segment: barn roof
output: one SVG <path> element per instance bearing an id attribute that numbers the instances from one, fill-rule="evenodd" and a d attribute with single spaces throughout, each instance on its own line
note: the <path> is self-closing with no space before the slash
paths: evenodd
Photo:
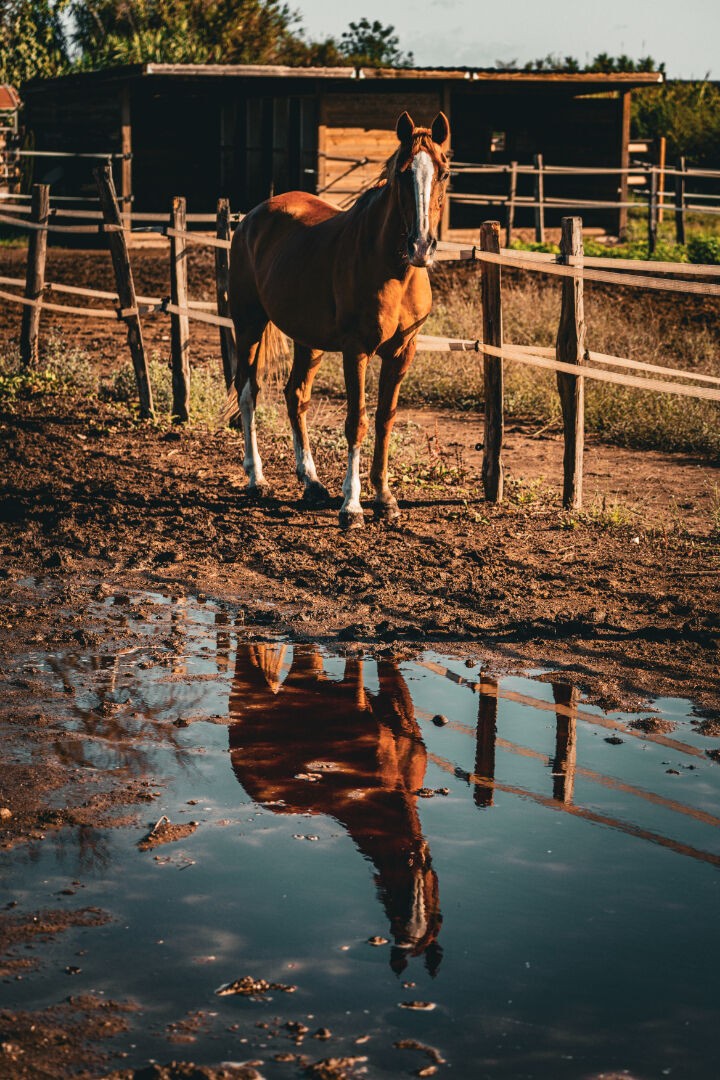
<path id="1" fill-rule="evenodd" d="M 589 72 L 576 73 L 459 67 L 455 68 L 432 67 L 418 68 L 293 67 L 281 65 L 215 64 L 172 64 L 144 63 L 70 74 L 49 80 L 32 79 L 25 87 L 32 89 L 52 83 L 67 83 L 77 81 L 131 81 L 153 77 L 171 77 L 185 79 L 239 78 L 244 79 L 309 79 L 345 82 L 370 81 L 374 82 L 461 81 L 467 84 L 493 83 L 508 86 L 563 87 L 577 93 L 598 93 L 661 84 L 664 80 L 663 74 L 656 72 L 610 73 Z"/>
<path id="2" fill-rule="evenodd" d="M 0 84 L 0 110 L 7 111 L 11 111 L 17 109 L 20 104 L 20 97 L 15 88 L 7 84 Z"/>

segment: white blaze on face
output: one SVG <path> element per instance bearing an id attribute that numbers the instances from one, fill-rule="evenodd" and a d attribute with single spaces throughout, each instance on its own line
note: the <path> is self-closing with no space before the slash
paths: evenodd
<path id="1" fill-rule="evenodd" d="M 413 182 L 416 206 L 417 236 L 419 240 L 425 240 L 429 238 L 430 224 L 429 215 L 431 194 L 435 171 L 433 162 L 427 151 L 421 150 L 415 156 L 412 163 Z"/>

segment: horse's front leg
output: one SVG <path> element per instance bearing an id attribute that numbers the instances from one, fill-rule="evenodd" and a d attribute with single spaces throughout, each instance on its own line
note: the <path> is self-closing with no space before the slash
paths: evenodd
<path id="1" fill-rule="evenodd" d="M 244 455 L 243 466 L 248 478 L 247 494 L 251 496 L 262 496 L 268 494 L 270 489 L 264 477 L 262 463 L 258 449 L 256 423 L 256 407 L 259 388 L 258 377 L 258 369 L 261 362 L 262 338 L 264 326 L 257 328 L 240 328 L 236 321 L 236 337 L 237 367 L 235 375 L 235 386 L 237 394 L 237 403 L 242 419 L 244 442 Z"/>
<path id="2" fill-rule="evenodd" d="M 306 415 L 310 400 L 313 381 L 323 354 L 321 350 L 313 350 L 296 342 L 294 346 L 294 358 L 292 368 L 285 389 L 285 395 L 290 423 L 292 428 L 297 477 L 304 486 L 303 500 L 307 505 L 315 507 L 327 506 L 330 498 L 328 491 L 318 480 L 308 437 Z"/>
<path id="3" fill-rule="evenodd" d="M 391 521 L 397 520 L 400 514 L 397 502 L 388 485 L 388 460 L 390 439 L 396 418 L 397 406 L 401 382 L 411 363 L 416 351 L 416 343 L 414 338 L 399 353 L 381 352 L 382 359 L 375 424 L 376 430 L 375 446 L 371 471 L 371 480 L 375 488 L 376 494 L 373 506 L 376 517 Z"/>
<path id="4" fill-rule="evenodd" d="M 365 392 L 365 379 L 368 355 L 349 349 L 343 353 L 343 362 L 347 399 L 347 412 L 345 430 L 348 447 L 348 468 L 342 487 L 344 499 L 340 512 L 340 525 L 345 528 L 357 528 L 363 526 L 363 512 L 360 501 L 361 490 L 360 471 L 360 457 L 361 445 L 367 432 L 367 422 Z"/>

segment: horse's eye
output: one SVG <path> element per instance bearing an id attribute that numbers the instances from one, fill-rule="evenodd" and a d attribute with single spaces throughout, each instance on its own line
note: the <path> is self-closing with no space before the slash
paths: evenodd
<path id="1" fill-rule="evenodd" d="M 449 170 L 445 170 L 440 173 L 439 180 L 441 182 L 445 182 L 449 179 L 450 175 Z"/>

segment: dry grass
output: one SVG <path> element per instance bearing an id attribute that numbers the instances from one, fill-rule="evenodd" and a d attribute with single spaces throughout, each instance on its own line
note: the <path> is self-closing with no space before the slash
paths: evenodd
<path id="1" fill-rule="evenodd" d="M 588 284 L 585 293 L 587 344 L 591 350 L 720 376 L 720 329 L 717 304 L 701 298 L 645 293 L 638 290 L 598 288 Z M 586 388 L 586 428 L 615 444 L 697 453 L 710 458 L 720 457 L 720 411 L 717 404 L 587 381 Z M 443 354 L 418 353 L 402 387 L 401 403 L 451 406 L 460 409 L 478 408 L 483 396 L 482 357 L 471 353 Z M 511 344 L 554 346 L 560 309 L 560 285 L 526 275 L 506 274 L 503 289 L 504 338 Z M 445 275 L 436 285 L 435 307 L 425 329 L 428 333 L 473 338 L 481 336 L 479 275 L 475 267 Z M 508 361 L 505 366 L 506 416 L 526 418 L 543 425 L 559 418 L 560 410 L 554 375 Z M 340 358 L 326 357 L 316 384 L 319 391 L 332 394 L 344 392 Z M 369 394 L 374 393 L 379 365 L 373 362 L 369 371 Z"/>

